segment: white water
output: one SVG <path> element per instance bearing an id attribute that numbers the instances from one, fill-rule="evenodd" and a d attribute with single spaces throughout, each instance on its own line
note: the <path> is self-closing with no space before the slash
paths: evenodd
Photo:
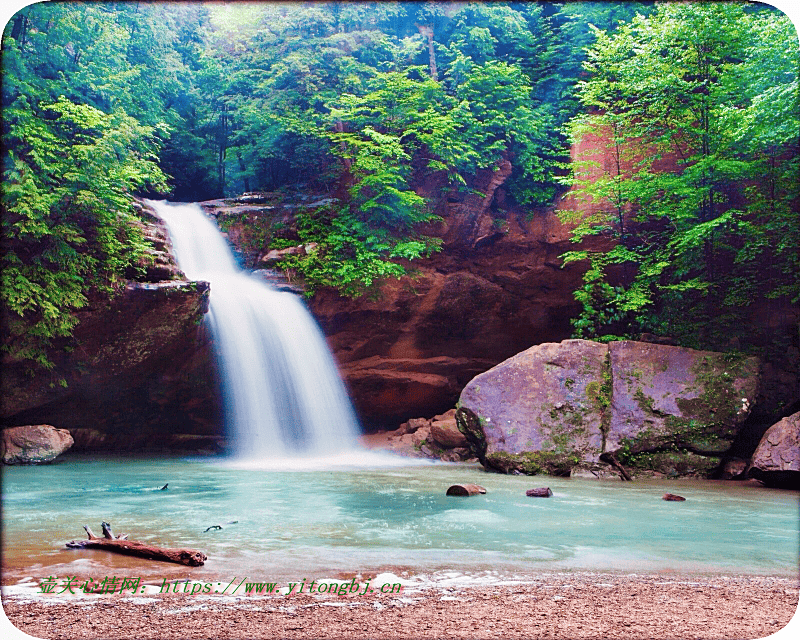
<path id="1" fill-rule="evenodd" d="M 210 310 L 208 315 L 222 376 L 227 427 L 238 460 L 256 462 L 287 459 L 296 456 L 325 457 L 350 451 L 357 452 L 357 420 L 331 354 L 320 330 L 300 299 L 293 294 L 278 291 L 239 268 L 229 247 L 217 228 L 197 205 L 179 205 L 148 201 L 167 224 L 179 266 L 191 280 L 210 282 Z"/>

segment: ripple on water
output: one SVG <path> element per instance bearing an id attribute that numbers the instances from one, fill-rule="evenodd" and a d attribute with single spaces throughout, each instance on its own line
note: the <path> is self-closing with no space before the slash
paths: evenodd
<path id="1" fill-rule="evenodd" d="M 474 468 L 432 465 L 362 468 L 293 471 L 285 469 L 237 468 L 196 459 L 72 460 L 47 468 L 15 469 L 3 476 L 3 561 L 46 577 L 48 571 L 77 571 L 85 552 L 62 552 L 65 541 L 84 537 L 83 523 L 97 530 L 104 519 L 133 539 L 201 549 L 210 557 L 205 571 L 235 571 L 297 578 L 312 577 L 328 567 L 344 572 L 393 565 L 428 571 L 453 568 L 463 573 L 491 566 L 534 571 L 540 568 L 611 570 L 671 570 L 796 575 L 798 556 L 797 494 L 701 482 L 647 482 L 622 484 L 583 479 L 538 479 L 488 474 Z M 446 487 L 457 482 L 473 482 L 487 487 L 487 495 L 464 498 L 445 497 Z M 125 565 L 94 553 L 90 569 L 101 572 Z M 526 498 L 525 489 L 547 483 L 555 493 L 548 499 Z M 686 503 L 667 503 L 660 499 L 666 491 L 688 496 Z M 128 561 L 132 572 L 143 561 Z M 169 482 L 166 492 L 153 490 Z M 204 531 L 218 523 L 223 529 Z"/>

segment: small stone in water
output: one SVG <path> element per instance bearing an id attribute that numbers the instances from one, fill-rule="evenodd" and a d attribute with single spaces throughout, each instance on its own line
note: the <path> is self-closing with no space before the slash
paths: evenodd
<path id="1" fill-rule="evenodd" d="M 541 488 L 537 488 L 526 490 L 526 496 L 531 497 L 549 497 L 553 495 L 552 490 L 548 487 Z"/>

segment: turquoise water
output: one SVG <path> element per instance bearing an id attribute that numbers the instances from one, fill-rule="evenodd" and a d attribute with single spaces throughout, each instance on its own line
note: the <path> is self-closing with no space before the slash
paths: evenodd
<path id="1" fill-rule="evenodd" d="M 198 579 L 240 577 L 285 580 L 386 571 L 404 575 L 528 575 L 543 571 L 583 570 L 598 571 L 798 575 L 798 493 L 704 481 L 610 481 L 489 474 L 476 467 L 445 464 L 315 471 L 239 468 L 205 459 L 71 459 L 49 466 L 4 468 L 2 481 L 4 582 L 50 575 L 126 574 L 146 576 L 191 576 Z M 83 523 L 99 533 L 102 519 L 111 523 L 115 532 L 158 545 L 201 549 L 209 558 L 204 567 L 194 569 L 134 559 L 98 551 L 64 550 L 65 541 L 83 538 Z M 465 498 L 444 496 L 448 485 L 469 481 L 486 486 L 487 494 Z M 555 495 L 546 499 L 525 497 L 526 488 L 549 485 Z M 687 502 L 661 501 L 664 492 L 683 494 Z M 205 532 L 209 525 L 224 527 Z"/>

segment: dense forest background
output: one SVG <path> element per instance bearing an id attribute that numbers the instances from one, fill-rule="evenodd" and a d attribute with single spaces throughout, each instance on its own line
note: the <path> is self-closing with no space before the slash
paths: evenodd
<path id="1" fill-rule="evenodd" d="M 309 190 L 338 196 L 326 209 L 298 212 L 294 238 L 274 238 L 274 246 L 314 242 L 318 250 L 286 264 L 304 275 L 308 290 L 331 285 L 348 295 L 361 295 L 374 281 L 404 273 L 402 262 L 432 254 L 442 241 L 428 231 L 434 218 L 432 203 L 414 188 L 432 174 L 444 176 L 447 190 L 468 189 L 474 172 L 510 161 L 509 195 L 519 208 L 549 207 L 569 188 L 578 189 L 588 206 L 563 216 L 575 229 L 575 240 L 600 235 L 609 240 L 604 250 L 568 252 L 563 258 L 588 265 L 583 285 L 575 294 L 584 311 L 573 320 L 576 337 L 611 339 L 647 332 L 672 335 L 687 346 L 716 346 L 737 337 L 736 349 L 754 344 L 753 323 L 767 306 L 795 307 L 800 299 L 798 192 L 798 39 L 790 19 L 766 5 L 742 3 L 532 2 L 516 3 L 380 2 L 280 3 L 47 2 L 30 6 L 14 15 L 3 35 L 2 70 L 3 211 L 2 282 L 6 356 L 47 366 L 46 345 L 69 334 L 91 291 L 112 295 L 148 253 L 132 204 L 136 195 L 195 202 L 253 191 Z M 570 144 L 588 135 L 600 135 L 613 162 L 599 166 L 593 158 L 570 157 Z M 775 353 L 785 352 L 794 336 L 777 336 L 768 344 Z"/>

